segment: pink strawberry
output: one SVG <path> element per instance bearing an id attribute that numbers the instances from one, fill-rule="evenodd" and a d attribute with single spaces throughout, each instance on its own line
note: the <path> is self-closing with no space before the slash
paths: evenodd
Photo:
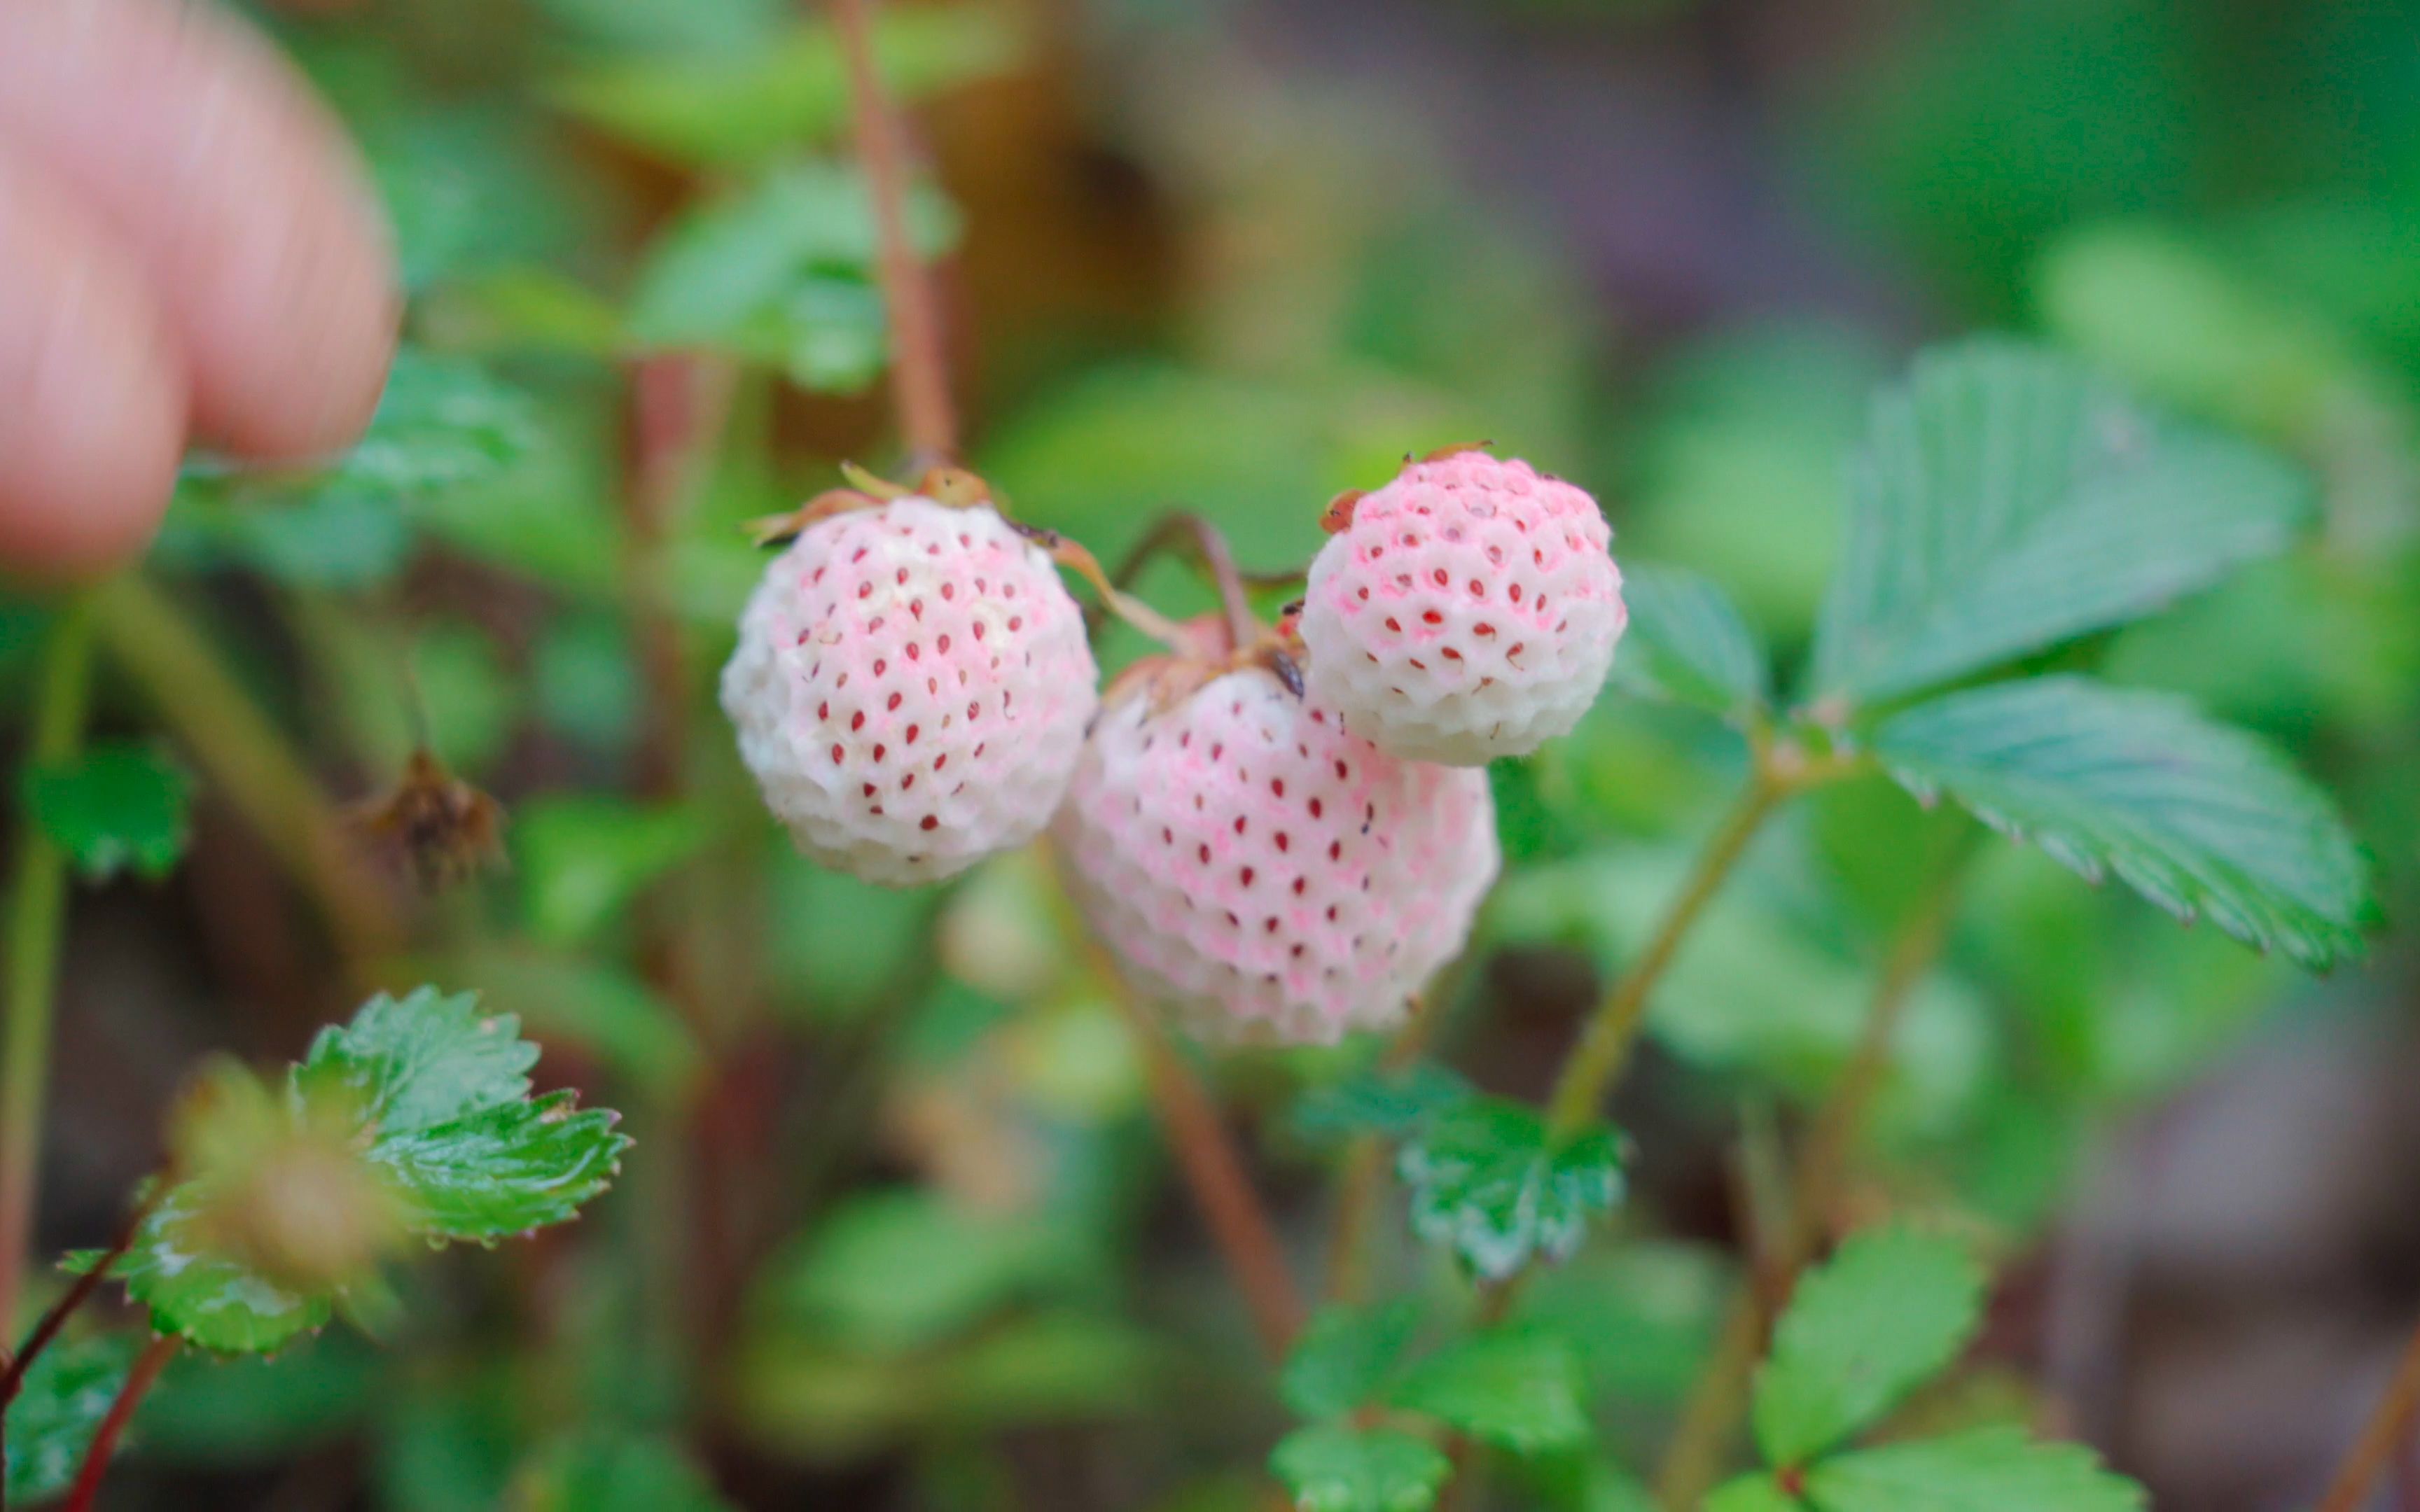
<path id="1" fill-rule="evenodd" d="M 742 618 L 737 647 L 721 676 L 721 700 L 768 805 L 809 856 L 871 882 L 897 886 L 937 881 L 1037 835 L 1065 791 L 1097 702 L 1096 673 L 1080 613 L 1046 555 L 987 506 L 952 507 L 913 495 L 817 520 L 768 566 Z"/>
<path id="2" fill-rule="evenodd" d="M 1074 893 L 1097 933 L 1141 988 L 1165 1000 L 1203 1038 L 1331 1043 L 1348 1029 L 1383 1028 L 1402 1019 L 1409 995 L 1465 943 L 1478 902 L 1499 869 L 1492 801 L 1483 774 L 1397 761 L 1343 730 L 1335 713 L 1287 689 L 1270 670 L 1253 665 L 1222 673 L 1163 707 L 1149 687 L 1110 695 L 1053 831 L 1065 857 Z"/>
<path id="3" fill-rule="evenodd" d="M 1578 487 L 1477 451 L 1462 451 L 1408 464 L 1395 480 L 1330 512 L 1332 534 L 1311 567 L 1299 631 L 1308 652 L 1307 684 L 1313 696 L 1342 712 L 1348 727 L 1399 758 L 1467 765 L 1527 753 L 1573 728 L 1598 694 L 1627 621 L 1620 573 L 1609 553 L 1610 531 L 1592 499 Z"/>

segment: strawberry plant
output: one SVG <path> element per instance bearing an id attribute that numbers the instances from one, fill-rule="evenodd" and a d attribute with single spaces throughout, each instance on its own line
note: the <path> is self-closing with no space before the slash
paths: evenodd
<path id="1" fill-rule="evenodd" d="M 2291 1025 L 2369 1024 L 2402 964 L 2382 906 L 2409 890 L 2418 486 L 2396 175 L 2325 214 L 2298 199 L 2133 223 L 2172 86 L 2225 29 L 2196 16 L 2130 29 L 2055 5 L 2056 57 L 1963 17 L 1820 141 L 1898 226 L 1872 263 L 1930 277 L 1924 323 L 1714 330 L 1732 256 L 1827 260 L 1725 231 L 1612 303 L 1641 329 L 1608 342 L 1575 248 L 1517 229 L 1504 186 L 1268 82 L 1238 27 L 1118 6 L 1039 19 L 958 4 L 430 3 L 256 7 L 360 143 L 395 230 L 406 298 L 402 347 L 358 445 L 305 467 L 190 455 L 149 555 L 109 579 L 0 603 L 0 689 L 15 722 L 0 1057 L 0 1504 L 1246 1509 L 1328 1512 L 2123 1512 L 2199 1489 L 2118 1396 L 2144 1238 L 2193 1098 Z M 2360 1512 L 2420 1413 L 2420 1341 L 2288 1453 L 2290 1492 Z M 1566 34 L 1644 58 L 1761 24 L 1681 2 L 1457 17 L 1518 50 L 1544 106 Z"/>

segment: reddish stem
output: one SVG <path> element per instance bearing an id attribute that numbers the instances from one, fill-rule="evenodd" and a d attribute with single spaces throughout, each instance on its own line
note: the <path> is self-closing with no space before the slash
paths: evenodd
<path id="1" fill-rule="evenodd" d="M 0 1373 L 0 1413 L 17 1398 L 29 1367 L 104 1280 L 131 1246 L 166 1188 L 164 1180 L 126 1219 L 110 1245 L 43 1314 L 22 1346 L 8 1359 L 5 1373 Z"/>
<path id="2" fill-rule="evenodd" d="M 180 1340 L 173 1335 L 155 1336 L 134 1362 L 126 1381 L 94 1437 L 65 1505 L 65 1512 L 91 1512 L 116 1446 L 139 1403 L 180 1346 Z"/>
<path id="3" fill-rule="evenodd" d="M 2420 1413 L 2420 1330 L 2415 1330 L 2404 1350 L 2387 1389 L 2333 1479 L 2318 1512 L 2357 1512 L 2367 1504 L 2370 1490 L 2381 1473 L 2411 1437 L 2415 1413 Z"/>
<path id="4" fill-rule="evenodd" d="M 954 459 L 958 437 L 942 329 L 932 283 L 915 249 L 908 225 L 906 154 L 899 121 L 887 97 L 873 50 L 867 0 L 832 0 L 831 12 L 848 74 L 857 148 L 872 198 L 879 253 L 879 272 L 892 344 L 891 373 L 897 420 L 910 458 L 909 475 Z"/>

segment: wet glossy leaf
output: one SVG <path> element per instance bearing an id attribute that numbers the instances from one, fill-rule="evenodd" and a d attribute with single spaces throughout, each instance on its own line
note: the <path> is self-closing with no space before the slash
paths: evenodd
<path id="1" fill-rule="evenodd" d="M 1471 1099 L 1436 1117 L 1400 1152 L 1398 1170 L 1411 1192 L 1411 1224 L 1423 1240 L 1449 1246 L 1471 1270 L 1488 1280 L 1503 1280 L 1539 1257 L 1558 1261 L 1576 1251 L 1593 1219 L 1610 1211 L 1622 1195 L 1623 1181 L 1617 1142 L 1610 1129 L 1596 1128 L 1559 1147 L 1550 1145 L 1543 1118 L 1528 1106 L 1495 1099 Z"/>
<path id="2" fill-rule="evenodd" d="M 1271 1469 L 1291 1490 L 1299 1512 L 1421 1512 L 1432 1505 L 1452 1468 L 1442 1453 L 1423 1441 L 1400 1431 L 1317 1427 L 1297 1430 L 1280 1443 L 1271 1456 Z"/>

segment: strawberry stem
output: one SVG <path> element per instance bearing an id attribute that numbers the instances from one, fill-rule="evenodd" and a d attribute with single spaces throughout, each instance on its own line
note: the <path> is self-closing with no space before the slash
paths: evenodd
<path id="1" fill-rule="evenodd" d="M 891 374 L 895 409 L 913 471 L 949 462 L 956 454 L 957 433 L 941 325 L 929 272 L 918 255 L 908 228 L 906 155 L 898 118 L 887 97 L 872 48 L 867 0 L 832 0 L 831 12 L 847 72 L 858 153 L 872 198 L 879 253 L 879 275 L 890 328 L 892 354 Z"/>

